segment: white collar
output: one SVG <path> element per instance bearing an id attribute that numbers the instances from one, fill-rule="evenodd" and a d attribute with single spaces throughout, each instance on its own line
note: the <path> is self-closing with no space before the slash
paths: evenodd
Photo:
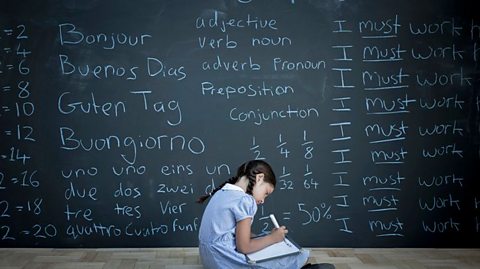
<path id="1" fill-rule="evenodd" d="M 240 191 L 245 192 L 242 188 L 236 185 L 228 183 L 227 183 L 221 188 L 225 190 L 229 190 Z"/>

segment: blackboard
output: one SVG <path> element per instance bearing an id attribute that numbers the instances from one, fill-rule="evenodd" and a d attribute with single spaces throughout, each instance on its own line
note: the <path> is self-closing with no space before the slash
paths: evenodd
<path id="1" fill-rule="evenodd" d="M 231 176 L 239 165 L 248 159 L 266 159 L 274 168 L 279 179 L 275 192 L 258 211 L 254 226 L 256 233 L 273 229 L 267 215 L 273 212 L 300 245 L 310 247 L 480 247 L 480 190 L 479 186 L 480 102 L 478 67 L 480 56 L 480 16 L 468 1 L 339 1 L 262 0 L 72 1 L 3 1 L 0 10 L 0 247 L 162 247 L 195 246 L 203 207 L 194 201 Z"/>

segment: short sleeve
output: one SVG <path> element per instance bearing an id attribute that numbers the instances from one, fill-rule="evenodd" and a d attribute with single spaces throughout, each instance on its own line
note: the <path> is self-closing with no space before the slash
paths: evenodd
<path id="1" fill-rule="evenodd" d="M 232 208 L 233 213 L 235 217 L 235 221 L 237 222 L 247 218 L 253 218 L 257 210 L 257 206 L 255 201 L 253 197 L 250 195 L 245 195 L 240 198 L 238 202 L 238 205 Z"/>

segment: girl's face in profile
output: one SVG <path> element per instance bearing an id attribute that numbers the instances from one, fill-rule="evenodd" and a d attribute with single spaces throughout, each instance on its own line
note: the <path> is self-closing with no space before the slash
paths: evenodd
<path id="1" fill-rule="evenodd" d="M 258 174 L 256 178 L 256 183 L 253 188 L 252 192 L 252 196 L 253 196 L 257 204 L 262 204 L 264 203 L 267 196 L 271 194 L 274 190 L 274 188 L 272 184 L 264 181 L 263 178 L 264 178 L 263 174 Z"/>

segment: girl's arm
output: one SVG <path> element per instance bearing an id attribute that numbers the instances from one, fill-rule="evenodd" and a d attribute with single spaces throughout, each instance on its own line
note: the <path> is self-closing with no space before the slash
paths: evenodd
<path id="1" fill-rule="evenodd" d="M 257 251 L 275 243 L 282 241 L 285 237 L 285 234 L 288 232 L 284 226 L 274 230 L 268 235 L 256 238 L 251 238 L 251 218 L 247 218 L 237 222 L 236 228 L 236 246 L 238 251 L 242 253 L 246 254 Z"/>

